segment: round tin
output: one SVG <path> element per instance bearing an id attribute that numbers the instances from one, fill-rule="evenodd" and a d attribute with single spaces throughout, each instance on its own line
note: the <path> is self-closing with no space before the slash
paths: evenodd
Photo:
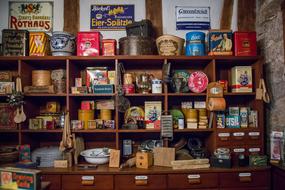
<path id="1" fill-rule="evenodd" d="M 197 72 L 193 72 L 190 76 L 188 81 L 188 85 L 190 90 L 195 93 L 200 93 L 204 91 L 205 90 L 206 90 L 208 83 L 208 79 L 207 75 L 203 72 L 199 71 L 195 71 Z"/>
<path id="2" fill-rule="evenodd" d="M 158 79 L 153 79 L 152 82 L 152 93 L 162 93 L 162 81 Z"/>
<path id="3" fill-rule="evenodd" d="M 186 44 L 185 55 L 190 56 L 204 56 L 205 54 L 205 33 L 201 32 L 188 32 L 186 35 Z"/>

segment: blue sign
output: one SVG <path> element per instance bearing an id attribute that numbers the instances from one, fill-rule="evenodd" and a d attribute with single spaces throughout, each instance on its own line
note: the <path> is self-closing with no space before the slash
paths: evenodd
<path id="1" fill-rule="evenodd" d="M 210 25 L 210 8 L 208 7 L 194 7 L 180 6 L 176 6 L 176 30 L 207 30 L 211 28 Z"/>
<path id="2" fill-rule="evenodd" d="M 90 29 L 105 30 L 125 30 L 126 25 L 130 24 L 134 22 L 134 5 L 91 5 L 90 20 Z"/>

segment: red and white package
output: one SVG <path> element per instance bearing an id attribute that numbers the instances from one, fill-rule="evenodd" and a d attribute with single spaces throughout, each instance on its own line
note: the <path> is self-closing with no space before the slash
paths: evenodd
<path id="1" fill-rule="evenodd" d="M 209 82 L 208 79 L 207 75 L 203 72 L 201 71 L 197 71 L 192 73 L 191 74 L 188 80 L 188 86 L 191 91 L 195 93 L 200 93 L 206 90 L 208 83 Z"/>

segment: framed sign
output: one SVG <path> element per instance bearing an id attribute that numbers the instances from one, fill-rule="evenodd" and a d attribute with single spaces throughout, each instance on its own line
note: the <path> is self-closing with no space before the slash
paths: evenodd
<path id="1" fill-rule="evenodd" d="M 206 30 L 210 29 L 210 7 L 196 7 L 180 6 L 176 6 L 176 30 Z"/>
<path id="2" fill-rule="evenodd" d="M 25 29 L 31 31 L 37 31 L 52 32 L 53 28 L 53 2 L 35 1 L 23 1 L 19 2 L 15 1 L 10 1 L 9 4 L 9 28 L 12 29 Z"/>
<path id="3" fill-rule="evenodd" d="M 103 30 L 125 30 L 126 25 L 130 24 L 134 22 L 134 5 L 127 5 L 123 4 L 121 5 L 91 5 L 90 20 L 90 29 Z"/>

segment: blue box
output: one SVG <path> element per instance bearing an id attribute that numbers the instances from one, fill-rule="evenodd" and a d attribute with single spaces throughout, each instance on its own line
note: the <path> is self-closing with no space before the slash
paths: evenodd
<path id="1" fill-rule="evenodd" d="M 93 85 L 93 93 L 98 94 L 110 94 L 114 93 L 114 85 L 110 84 L 106 84 L 102 85 Z"/>

